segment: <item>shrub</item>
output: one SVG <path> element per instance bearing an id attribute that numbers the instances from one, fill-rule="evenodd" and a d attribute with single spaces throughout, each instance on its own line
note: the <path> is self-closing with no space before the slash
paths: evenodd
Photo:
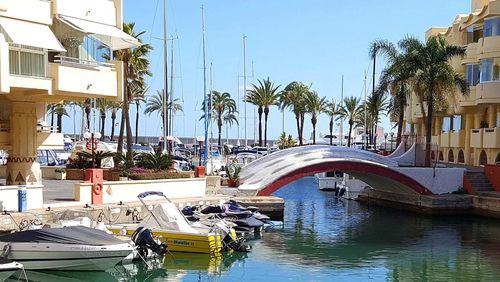
<path id="1" fill-rule="evenodd" d="M 236 180 L 239 178 L 239 175 L 241 171 L 241 167 L 234 164 L 228 164 L 225 168 L 226 174 L 229 179 Z"/>
<path id="2" fill-rule="evenodd" d="M 67 164 L 66 163 L 66 168 L 71 169 L 83 169 L 90 168 L 91 166 L 91 162 L 80 156 L 76 156 L 78 157 L 74 158 L 75 159 L 69 158 Z"/>
<path id="3" fill-rule="evenodd" d="M 159 171 L 168 169 L 173 163 L 172 157 L 168 154 L 164 154 L 160 152 L 156 153 L 142 153 L 138 156 L 137 157 L 137 166 L 140 167 L 154 170 L 155 171 Z"/>

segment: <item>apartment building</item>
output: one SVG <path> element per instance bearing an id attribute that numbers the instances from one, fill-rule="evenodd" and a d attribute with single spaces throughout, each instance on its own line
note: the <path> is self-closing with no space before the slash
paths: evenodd
<path id="1" fill-rule="evenodd" d="M 6 150 L 10 153 L 7 162 L 6 185 L 33 184 L 41 184 L 40 165 L 36 162 L 37 150 L 43 148 L 55 148 L 63 145 L 63 136 L 45 122 L 47 103 L 56 103 L 65 100 L 80 100 L 104 97 L 108 99 L 121 100 L 123 95 L 123 63 L 112 59 L 112 51 L 138 46 L 140 42 L 122 31 L 122 0 L 0 0 L 0 150 Z M 111 60 L 104 60 L 106 53 Z"/>
<path id="2" fill-rule="evenodd" d="M 431 28 L 426 33 L 426 38 L 437 35 L 445 37 L 448 43 L 466 47 L 466 56 L 462 58 L 455 58 L 450 62 L 454 69 L 466 77 L 470 87 L 470 92 L 467 96 L 457 93 L 456 97 L 449 100 L 449 107 L 447 111 L 435 113 L 432 131 L 432 142 L 434 146 L 432 157 L 442 162 L 472 165 L 476 166 L 500 162 L 500 18 L 500 1 L 490 0 L 472 0 L 470 14 L 459 14 L 450 26 L 445 28 Z M 425 135 L 422 108 L 416 96 L 412 95 L 409 100 L 405 117 L 407 131 L 413 130 L 414 134 L 421 136 Z"/>

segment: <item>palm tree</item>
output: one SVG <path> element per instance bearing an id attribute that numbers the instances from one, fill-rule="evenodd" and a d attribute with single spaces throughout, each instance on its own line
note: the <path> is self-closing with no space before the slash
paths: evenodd
<path id="1" fill-rule="evenodd" d="M 305 96 L 305 106 L 307 111 L 311 116 L 311 122 L 313 130 L 312 134 L 313 136 L 313 144 L 315 144 L 316 138 L 316 130 L 317 118 L 319 114 L 325 111 L 328 102 L 327 102 L 325 97 L 320 98 L 318 94 L 314 91 L 309 91 Z"/>
<path id="2" fill-rule="evenodd" d="M 252 83 L 252 89 L 248 90 L 245 99 L 248 102 L 258 107 L 259 123 L 259 146 L 262 146 L 262 112 L 265 116 L 264 135 L 264 143 L 267 144 L 267 124 L 269 112 L 269 106 L 277 105 L 279 94 L 279 85 L 275 87 L 273 82 L 270 81 L 269 77 L 263 80 L 258 80 L 258 85 Z"/>
<path id="3" fill-rule="evenodd" d="M 298 135 L 299 145 L 303 145 L 303 129 L 305 113 L 306 111 L 304 99 L 305 95 L 310 92 L 309 87 L 303 83 L 294 81 L 287 85 L 280 95 L 279 99 L 280 109 L 289 108 L 293 112 L 295 116 Z"/>
<path id="4" fill-rule="evenodd" d="M 330 145 L 333 145 L 333 130 L 335 117 L 339 115 L 339 106 L 333 100 L 325 105 L 325 109 L 324 111 L 330 118 L 329 127 Z"/>
<path id="5" fill-rule="evenodd" d="M 121 103 L 117 102 L 111 102 L 109 103 L 109 107 L 111 110 L 111 125 L 112 125 L 110 137 L 110 141 L 114 141 L 115 125 L 116 115 L 118 110 L 121 109 L 122 109 L 122 107 Z"/>
<path id="6" fill-rule="evenodd" d="M 231 125 L 234 122 L 238 123 L 235 113 L 237 113 L 236 100 L 232 99 L 230 94 L 226 92 L 222 93 L 216 91 L 212 91 L 212 102 L 211 113 L 212 119 L 217 121 L 218 131 L 218 143 L 220 148 L 222 145 L 221 141 L 222 133 L 222 127 L 224 123 Z M 202 111 L 204 111 L 204 104 L 202 107 Z M 204 116 L 201 117 L 204 118 Z"/>
<path id="7" fill-rule="evenodd" d="M 64 102 L 60 102 L 62 103 L 49 104 L 48 106 L 49 112 L 52 116 L 56 115 L 57 119 L 57 131 L 58 133 L 62 133 L 62 117 L 65 116 L 69 116 L 66 110 L 66 103 Z"/>
<path id="8" fill-rule="evenodd" d="M 97 99 L 96 100 L 96 108 L 99 110 L 100 114 L 100 133 L 101 131 L 102 140 L 104 140 L 105 128 L 106 112 L 108 111 L 109 107 L 109 101 L 103 98 L 99 98 Z"/>
<path id="9" fill-rule="evenodd" d="M 379 47 L 378 52 L 384 56 L 388 62 L 387 66 L 382 72 L 376 92 L 381 93 L 389 92 L 391 96 L 391 100 L 388 108 L 390 109 L 391 119 L 397 122 L 397 147 L 401 141 L 401 138 L 403 129 L 404 111 L 407 104 L 407 98 L 411 87 L 412 79 L 415 73 L 415 69 L 410 61 L 410 57 L 413 56 L 409 48 L 411 45 L 405 44 L 416 39 L 407 38 L 398 42 L 399 49 L 397 48 L 391 43 L 387 41 L 378 41 L 377 44 Z"/>
<path id="10" fill-rule="evenodd" d="M 417 70 L 414 76 L 413 90 L 423 101 L 427 102 L 426 131 L 426 145 L 425 166 L 430 166 L 431 162 L 431 145 L 433 112 L 440 106 L 446 109 L 446 106 L 436 104 L 436 102 L 444 104 L 448 97 L 455 95 L 458 88 L 465 96 L 469 90 L 467 82 L 463 76 L 455 72 L 449 62 L 451 58 L 465 55 L 465 48 L 461 46 L 448 45 L 443 37 L 430 37 L 425 44 L 415 39 L 410 38 L 403 40 L 402 44 L 410 50 L 411 57 L 410 58 L 413 67 Z"/>
<path id="11" fill-rule="evenodd" d="M 371 123 L 365 124 L 365 128 L 369 128 L 369 133 L 371 137 L 370 139 L 372 144 L 375 145 L 376 143 L 376 130 L 380 121 L 380 114 L 386 113 L 388 108 L 388 102 L 384 92 L 377 92 L 376 90 L 375 94 L 369 96 L 368 100 L 366 101 L 367 115 L 370 116 Z M 364 115 L 362 118 L 360 115 L 360 119 L 364 119 Z"/>
<path id="12" fill-rule="evenodd" d="M 132 97 L 132 101 L 135 103 L 136 107 L 135 129 L 135 141 L 136 145 L 138 142 L 139 122 L 140 108 L 140 104 L 146 102 L 146 98 L 145 97 L 148 90 L 148 88 L 145 89 L 137 87 L 133 90 Z"/>
<path id="13" fill-rule="evenodd" d="M 359 120 L 359 116 L 362 110 L 362 107 L 360 103 L 360 98 L 354 97 L 350 96 L 352 97 L 348 97 L 344 98 L 344 103 L 340 106 L 339 115 L 340 117 L 348 119 L 349 126 L 349 130 L 348 147 L 350 147 L 351 143 L 351 139 L 352 129 L 355 123 Z"/>
<path id="14" fill-rule="evenodd" d="M 140 46 L 133 48 L 114 51 L 114 58 L 123 61 L 124 69 L 124 91 L 122 107 L 122 122 L 120 128 L 120 133 L 118 143 L 118 153 L 122 153 L 123 147 L 124 132 L 126 129 L 127 137 L 127 161 L 132 163 L 132 131 L 130 123 L 129 108 L 129 104 L 132 99 L 132 94 L 135 88 L 146 88 L 145 76 L 151 76 L 149 69 L 150 62 L 147 56 L 153 48 L 151 44 L 141 44 Z M 141 43 L 143 43 L 141 37 L 146 31 L 138 32 L 134 31 L 135 23 L 123 23 L 123 31 L 135 38 Z"/>
<path id="15" fill-rule="evenodd" d="M 164 91 L 162 90 L 157 90 L 155 95 L 147 97 L 146 108 L 144 111 L 145 114 L 151 115 L 152 113 L 156 113 L 161 116 L 162 120 L 163 129 L 165 129 L 166 124 L 165 123 L 164 115 L 163 102 L 165 98 Z M 174 112 L 183 111 L 182 105 L 178 103 L 179 99 L 175 98 L 173 102 L 167 102 L 167 110 L 173 110 Z"/>

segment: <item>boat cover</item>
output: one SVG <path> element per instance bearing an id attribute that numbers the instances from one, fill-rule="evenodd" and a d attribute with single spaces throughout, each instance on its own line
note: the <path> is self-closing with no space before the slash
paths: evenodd
<path id="1" fill-rule="evenodd" d="M 173 203 L 163 203 L 153 208 L 152 212 L 155 216 L 150 215 L 145 218 L 139 225 L 147 228 L 154 229 L 158 229 L 184 232 L 194 234 L 200 234 L 200 232 L 193 228 L 187 220 Z"/>
<path id="2" fill-rule="evenodd" d="M 36 230 L 30 230 L 12 233 L 7 235 L 0 236 L 0 242 L 20 242 L 43 243 L 75 244 L 80 245 L 87 245 L 98 246 L 120 244 L 126 243 L 121 240 L 103 231 L 82 226 L 70 226 L 72 227 L 52 228 L 44 228 Z"/>

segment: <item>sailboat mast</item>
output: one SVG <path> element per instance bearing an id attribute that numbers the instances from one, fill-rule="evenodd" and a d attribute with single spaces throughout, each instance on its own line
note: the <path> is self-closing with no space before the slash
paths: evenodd
<path id="1" fill-rule="evenodd" d="M 368 143 L 367 145 L 367 140 L 366 138 L 368 130 L 367 117 L 367 78 L 367 74 L 365 70 L 364 85 L 364 125 L 364 133 L 362 138 L 363 138 L 364 149 L 367 149 Z"/>
<path id="2" fill-rule="evenodd" d="M 175 111 L 174 104 L 174 39 L 172 35 L 171 37 L 172 44 L 171 51 L 171 63 L 170 68 L 171 66 L 170 77 L 170 96 L 169 94 L 170 100 L 170 110 L 169 108 L 170 116 L 170 127 L 169 131 L 172 136 L 174 135 L 174 109 Z"/>
<path id="3" fill-rule="evenodd" d="M 341 119 L 339 131 L 340 137 L 340 146 L 343 146 L 343 139 L 344 139 L 343 135 L 343 131 L 344 121 L 343 116 Z M 343 88 L 344 78 L 342 74 L 341 83 L 341 105 L 342 107 L 344 102 L 343 93 Z"/>
<path id="4" fill-rule="evenodd" d="M 208 154 L 208 131 L 209 119 L 208 115 L 207 92 L 206 69 L 206 59 L 205 36 L 205 24 L 204 11 L 204 7 L 202 4 L 201 8 L 202 22 L 202 31 L 203 65 L 203 78 L 204 100 L 204 144 L 203 161 L 203 165 L 206 166 L 206 162 Z"/>
<path id="5" fill-rule="evenodd" d="M 167 47 L 167 33 L 166 28 L 167 30 L 166 19 L 166 0 L 163 0 L 163 41 L 164 63 L 164 96 L 162 100 L 163 116 L 163 151 L 166 151 L 168 149 L 167 144 L 167 137 L 169 133 L 168 130 L 168 112 L 167 108 L 168 92 L 168 68 L 167 61 L 168 63 L 167 52 L 168 54 Z"/>
<path id="6" fill-rule="evenodd" d="M 240 107 L 240 77 L 238 72 L 237 79 L 237 120 L 238 118 L 237 127 L 237 141 L 236 145 L 240 145 Z"/>
<path id="7" fill-rule="evenodd" d="M 245 141 L 244 143 L 246 148 L 248 146 L 247 137 L 247 110 L 246 91 L 246 39 L 246 35 L 243 35 L 243 58 L 244 56 L 243 63 L 243 86 L 244 92 L 243 90 L 244 104 L 244 137 Z"/>

